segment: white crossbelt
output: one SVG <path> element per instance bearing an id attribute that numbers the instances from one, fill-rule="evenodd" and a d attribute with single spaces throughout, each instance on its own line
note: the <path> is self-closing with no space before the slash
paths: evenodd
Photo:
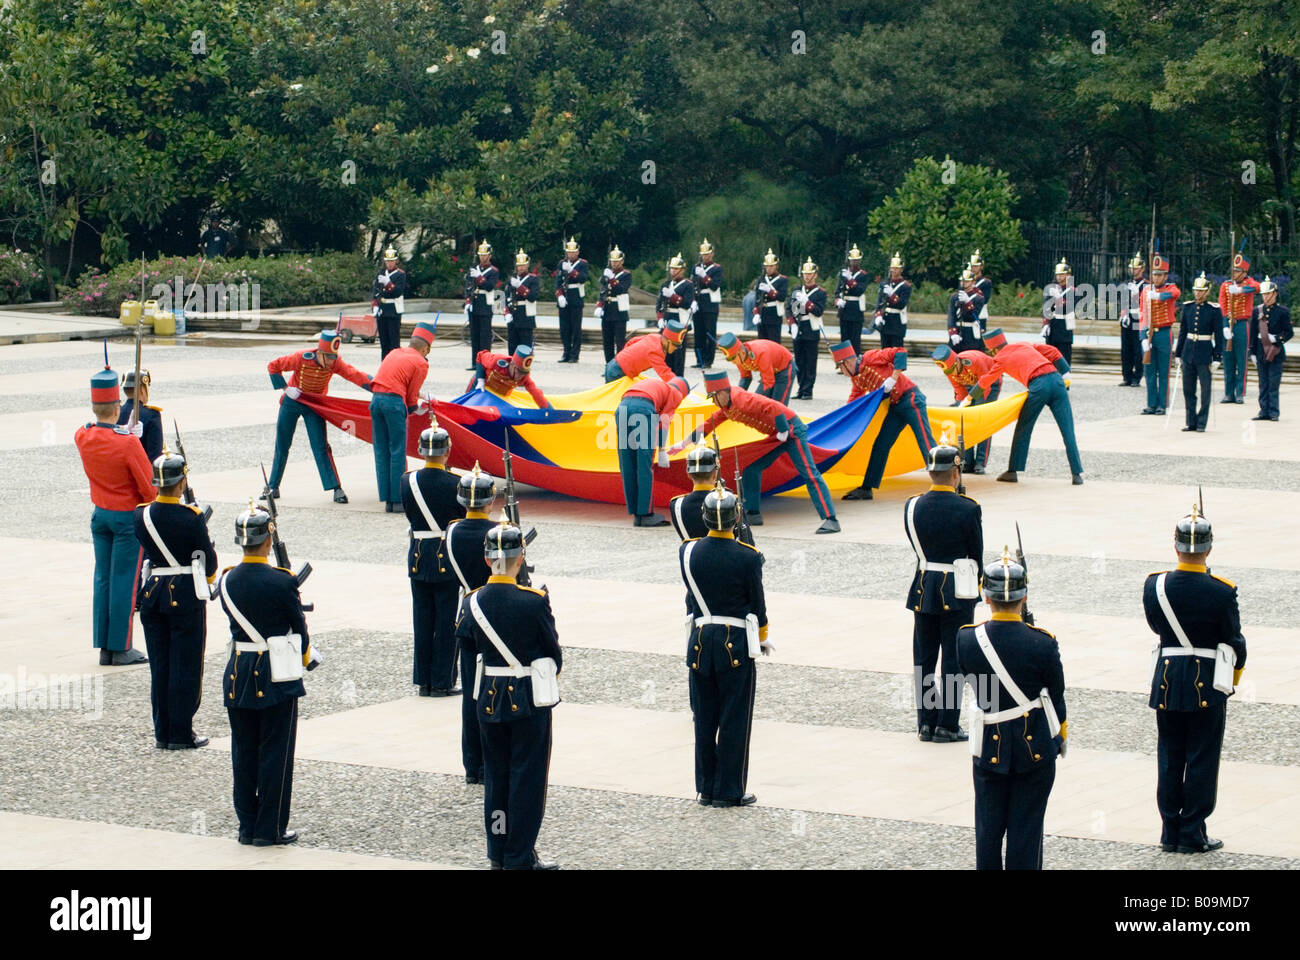
<path id="1" fill-rule="evenodd" d="M 1046 715 L 1051 735 L 1056 736 L 1060 730 L 1060 723 L 1049 698 L 1047 688 L 1043 688 L 1038 697 L 1031 701 L 1011 677 L 991 643 L 985 625 L 981 624 L 975 628 L 975 634 L 981 650 L 1003 686 L 1016 702 L 1016 707 L 994 713 L 984 712 L 983 724 L 995 724 L 1020 716 L 1027 716 L 1032 710 L 1043 709 Z"/>
<path id="2" fill-rule="evenodd" d="M 701 612 L 701 616 L 694 618 L 694 626 L 701 627 L 707 625 L 723 625 L 745 630 L 749 656 L 753 659 L 758 658 L 761 654 L 758 620 L 756 615 L 751 613 L 745 619 L 712 615 L 694 577 L 691 567 L 692 552 L 699 541 L 688 541 L 683 553 L 682 564 L 689 588 Z"/>
<path id="3" fill-rule="evenodd" d="M 1161 654 L 1165 656 L 1194 656 L 1212 658 L 1216 657 L 1216 650 L 1207 648 L 1195 648 L 1190 640 L 1173 610 L 1167 596 L 1165 584 L 1168 572 L 1160 574 L 1157 578 L 1155 586 L 1158 601 L 1169 625 L 1180 645 L 1176 647 L 1162 647 Z"/>
<path id="4" fill-rule="evenodd" d="M 413 497 L 423 516 L 429 528 L 427 531 L 409 531 L 411 538 L 418 540 L 438 538 L 443 537 L 443 531 L 434 518 L 424 498 L 418 479 L 418 473 L 412 473 L 409 484 Z"/>
<path id="5" fill-rule="evenodd" d="M 471 595 L 469 605 L 471 613 L 485 636 L 507 662 L 508 666 L 494 666 L 482 665 L 482 673 L 487 676 L 506 676 L 522 678 L 531 676 L 531 670 L 520 661 L 505 643 L 481 610 L 477 593 Z"/>
<path id="6" fill-rule="evenodd" d="M 174 555 L 168 548 L 159 533 L 151 517 L 152 502 L 142 512 L 142 520 L 150 537 L 169 565 L 157 569 L 147 564 L 147 573 L 143 572 L 146 577 L 180 575 L 190 575 L 193 580 L 193 588 L 197 599 L 207 601 L 211 596 L 207 582 L 203 575 L 202 560 L 196 557 L 189 567 L 180 566 Z"/>
<path id="7" fill-rule="evenodd" d="M 956 566 L 951 563 L 940 563 L 928 561 L 925 556 L 914 522 L 915 507 L 919 498 L 914 496 L 908 503 L 905 514 L 905 526 L 918 560 L 919 572 L 938 571 L 956 574 Z"/>

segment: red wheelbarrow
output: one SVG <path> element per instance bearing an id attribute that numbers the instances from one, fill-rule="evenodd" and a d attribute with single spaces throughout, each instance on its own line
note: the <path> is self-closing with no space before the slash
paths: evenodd
<path id="1" fill-rule="evenodd" d="M 345 315 L 340 312 L 337 327 L 338 334 L 344 342 L 351 343 L 357 336 L 367 343 L 373 343 L 377 338 L 377 324 L 376 319 L 372 314 L 352 315 Z"/>

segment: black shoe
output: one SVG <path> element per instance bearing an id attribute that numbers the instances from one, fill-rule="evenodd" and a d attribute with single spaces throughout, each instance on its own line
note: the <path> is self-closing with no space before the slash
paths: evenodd
<path id="1" fill-rule="evenodd" d="M 846 493 L 841 499 L 846 501 L 853 500 L 874 500 L 872 488 L 865 486 L 861 486 Z"/>
<path id="2" fill-rule="evenodd" d="M 1072 485 L 1083 485 L 1084 481 L 1081 474 L 1072 474 Z"/>
<path id="3" fill-rule="evenodd" d="M 1272 419 L 1268 416 L 1263 414 L 1259 414 L 1251 418 L 1253 419 L 1251 420 L 1260 421 L 1268 420 Z"/>
<path id="4" fill-rule="evenodd" d="M 1279 421 L 1280 417 L 1278 416 L 1271 416 L 1268 420 L 1275 422 Z"/>
<path id="5" fill-rule="evenodd" d="M 832 517 L 825 520 L 823 522 L 815 532 L 817 534 L 827 534 L 840 532 L 841 528 L 836 518 Z"/>
<path id="6" fill-rule="evenodd" d="M 333 502 L 341 504 L 347 504 L 349 501 L 347 496 L 340 486 L 333 491 Z"/>
<path id="7" fill-rule="evenodd" d="M 1142 409 L 1141 415 L 1153 415 L 1157 412 L 1155 408 L 1147 407 Z"/>
<path id="8" fill-rule="evenodd" d="M 559 870 L 559 865 L 555 862 L 541 860 L 534 851 L 531 865 L 523 866 L 502 866 L 506 870 Z"/>
<path id="9" fill-rule="evenodd" d="M 756 803 L 756 796 L 751 793 L 746 793 L 738 800 L 726 800 L 716 799 L 712 801 L 712 806 L 716 808 L 722 808 L 748 806 Z"/>
<path id="10" fill-rule="evenodd" d="M 489 860 L 489 870 L 502 870 L 503 868 L 502 864 L 499 861 Z"/>
<path id="11" fill-rule="evenodd" d="M 1161 849 L 1163 853 L 1172 853 L 1177 852 L 1177 844 L 1161 842 Z"/>
<path id="12" fill-rule="evenodd" d="M 1229 397 L 1225 397 L 1218 401 L 1222 404 L 1234 403 L 1236 402 L 1233 398 Z"/>
<path id="13" fill-rule="evenodd" d="M 155 745 L 156 749 L 161 749 L 165 750 L 168 746 L 166 742 L 162 740 L 155 738 Z"/>
<path id="14" fill-rule="evenodd" d="M 385 511 L 388 513 L 392 513 L 399 512 L 398 504 L 391 502 L 386 502 L 385 507 Z"/>
<path id="15" fill-rule="evenodd" d="M 971 472 L 976 475 L 984 475 L 986 472 L 986 468 L 982 465 L 976 465 Z"/>
<path id="16" fill-rule="evenodd" d="M 957 742 L 964 742 L 969 740 L 969 736 L 966 730 L 959 727 L 955 730 L 937 725 L 934 730 L 933 737 L 934 742 L 938 743 Z"/>
<path id="17" fill-rule="evenodd" d="M 636 517 L 635 525 L 641 527 L 657 527 L 669 525 L 669 521 L 657 514 L 651 513 L 652 514 L 640 515 Z"/>
<path id="18" fill-rule="evenodd" d="M 1202 842 L 1192 845 L 1177 845 L 1177 852 L 1185 854 L 1205 853 L 1215 851 L 1221 849 L 1224 845 L 1222 840 L 1206 837 Z"/>
<path id="19" fill-rule="evenodd" d="M 1205 432 L 1206 430 L 1206 426 L 1200 425 L 1199 424 L 1196 428 L 1196 432 Z"/>
<path id="20" fill-rule="evenodd" d="M 1244 399 L 1242 398 L 1235 398 L 1233 402 L 1236 404 L 1244 404 Z"/>
<path id="21" fill-rule="evenodd" d="M 712 797 L 707 795 L 700 794 L 697 798 L 697 803 L 702 806 L 708 807 L 712 805 Z"/>
<path id="22" fill-rule="evenodd" d="M 112 661 L 113 651 L 106 648 L 101 648 L 99 651 L 99 665 L 112 665 Z"/>
<path id="23" fill-rule="evenodd" d="M 1166 414 L 1166 408 L 1162 407 L 1158 407 L 1154 411 L 1155 415 L 1160 415 L 1162 416 Z"/>
<path id="24" fill-rule="evenodd" d="M 286 845 L 296 843 L 298 839 L 298 834 L 293 830 L 287 830 L 274 840 L 267 840 L 256 838 L 252 839 L 252 845 L 261 847 L 265 846 L 280 845 Z"/>
<path id="25" fill-rule="evenodd" d="M 267 500 L 268 498 L 277 500 L 281 498 L 281 494 L 278 487 L 272 488 L 265 485 L 259 499 L 263 500 Z"/>
<path id="26" fill-rule="evenodd" d="M 484 783 L 482 774 L 474 775 L 476 774 L 465 774 L 465 783 L 468 785 L 481 785 Z"/>
<path id="27" fill-rule="evenodd" d="M 180 750 L 197 749 L 206 746 L 209 742 L 209 738 L 195 734 L 189 742 L 166 743 L 166 749 L 171 750 Z"/>
<path id="28" fill-rule="evenodd" d="M 431 696 L 432 687 L 429 685 L 420 684 L 418 690 L 418 696 L 423 697 L 427 697 Z"/>
<path id="29" fill-rule="evenodd" d="M 112 652 L 112 658 L 111 665 L 118 666 L 148 663 L 148 657 L 136 649 L 125 651 Z"/>
<path id="30" fill-rule="evenodd" d="M 929 724 L 924 724 L 919 727 L 918 734 L 918 739 L 923 742 L 931 742 L 934 740 L 933 729 Z"/>
<path id="31" fill-rule="evenodd" d="M 1127 387 L 1131 385 L 1129 380 L 1123 380 L 1119 385 L 1123 387 Z"/>
<path id="32" fill-rule="evenodd" d="M 472 364 L 464 369 L 467 371 L 473 371 L 477 369 L 476 365 Z"/>
<path id="33" fill-rule="evenodd" d="M 1017 471 L 1011 470 L 1007 470 L 995 479 L 1000 482 L 1017 483 L 1018 479 Z"/>
<path id="34" fill-rule="evenodd" d="M 1189 425 L 1181 428 L 1181 432 L 1195 432 L 1197 428 L 1193 426 Z"/>
<path id="35" fill-rule="evenodd" d="M 460 686 L 455 686 L 451 688 L 430 688 L 429 697 L 444 697 L 459 696 L 462 692 Z"/>
<path id="36" fill-rule="evenodd" d="M 241 845 L 252 845 L 254 841 L 250 834 L 239 832 L 237 838 L 237 842 Z"/>
<path id="37" fill-rule="evenodd" d="M 746 523 L 752 526 L 760 526 L 764 525 L 764 521 L 760 511 L 755 511 L 745 510 L 745 517 Z"/>

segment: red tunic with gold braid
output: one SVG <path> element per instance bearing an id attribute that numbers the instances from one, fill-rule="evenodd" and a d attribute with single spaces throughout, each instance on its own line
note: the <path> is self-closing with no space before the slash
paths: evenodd
<path id="1" fill-rule="evenodd" d="M 1229 322 L 1250 320 L 1254 309 L 1254 297 L 1259 291 L 1259 283 L 1250 277 L 1246 277 L 1238 284 L 1230 279 L 1222 282 L 1219 291 L 1218 300 L 1224 320 Z M 1242 291 L 1234 294 L 1229 289 L 1235 285 Z"/>
<path id="2" fill-rule="evenodd" d="M 858 369 L 852 376 L 852 387 L 848 400 L 852 401 L 882 386 L 885 380 L 891 377 L 895 378 L 895 383 L 888 397 L 889 401 L 896 403 L 907 390 L 911 389 L 916 385 L 904 374 L 893 367 L 895 354 L 906 353 L 906 348 L 883 348 L 864 352 L 859 358 Z"/>
<path id="3" fill-rule="evenodd" d="M 293 372 L 287 383 L 307 393 L 327 395 L 330 378 L 337 375 L 363 388 L 372 379 L 337 356 L 329 370 L 323 367 L 316 361 L 316 350 L 307 349 L 275 359 L 269 363 L 267 369 L 270 374 Z"/>
<path id="4" fill-rule="evenodd" d="M 505 399 L 515 388 L 523 388 L 529 393 L 540 409 L 550 406 L 544 394 L 527 372 L 517 379 L 510 374 L 511 356 L 502 354 L 497 354 L 484 350 L 479 352 L 475 362 L 484 370 L 485 389 Z"/>
<path id="5" fill-rule="evenodd" d="M 1168 282 L 1158 287 L 1151 285 L 1144 291 L 1141 303 L 1140 328 L 1145 330 L 1151 327 L 1158 329 L 1170 327 L 1175 323 L 1179 309 L 1178 301 L 1181 291 L 1176 285 Z M 1151 300 L 1146 297 L 1150 290 L 1160 294 L 1170 294 L 1165 300 Z"/>
<path id="6" fill-rule="evenodd" d="M 730 392 L 731 402 L 728 407 L 717 410 L 702 424 L 693 435 L 705 436 L 724 421 L 729 420 L 748 426 L 768 436 L 788 429 L 796 417 L 795 412 L 783 403 L 759 394 L 732 388 Z"/>

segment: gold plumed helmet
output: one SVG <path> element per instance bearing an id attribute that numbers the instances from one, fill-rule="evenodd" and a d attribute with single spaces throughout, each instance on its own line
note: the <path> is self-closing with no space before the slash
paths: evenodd
<path id="1" fill-rule="evenodd" d="M 567 253 L 577 253 L 579 250 L 579 246 L 574 236 L 571 236 L 564 246 L 564 251 Z"/>
<path id="2" fill-rule="evenodd" d="M 685 269 L 685 262 L 680 251 L 677 255 L 668 260 L 667 264 L 668 270 L 679 269 Z"/>
<path id="3" fill-rule="evenodd" d="M 900 252 L 896 251 L 890 261 L 890 268 L 904 269 L 903 268 L 905 264 Z"/>
<path id="4" fill-rule="evenodd" d="M 1193 286 L 1193 290 L 1210 290 L 1211 284 L 1206 275 L 1204 269 L 1199 276 L 1194 279 Z"/>
<path id="5" fill-rule="evenodd" d="M 527 253 L 520 248 L 515 257 L 515 262 L 516 266 L 521 265 L 527 265 L 530 263 L 530 259 Z"/>
<path id="6" fill-rule="evenodd" d="M 392 246 L 388 246 L 383 253 L 383 258 L 386 260 L 398 260 L 398 251 Z"/>
<path id="7" fill-rule="evenodd" d="M 978 247 L 970 257 L 969 264 L 972 267 L 978 266 L 982 268 L 984 261 Z"/>
<path id="8" fill-rule="evenodd" d="M 699 252 L 701 255 L 714 253 L 714 246 L 710 243 L 706 237 L 699 246 Z"/>
<path id="9" fill-rule="evenodd" d="M 1141 268 L 1145 267 L 1145 263 L 1140 252 L 1135 252 L 1135 253 L 1132 259 L 1128 263 L 1129 269 L 1137 268 Z"/>
<path id="10" fill-rule="evenodd" d="M 491 245 L 488 241 L 484 240 L 477 246 L 477 254 L 480 256 L 489 256 L 493 253 L 493 249 Z"/>
<path id="11" fill-rule="evenodd" d="M 1261 294 L 1268 293 L 1275 293 L 1277 290 L 1277 284 L 1273 281 L 1272 281 L 1270 276 L 1266 275 L 1264 279 L 1260 284 L 1260 290 Z"/>
<path id="12" fill-rule="evenodd" d="M 974 282 L 974 278 L 972 270 L 968 267 L 963 269 L 959 279 L 964 283 L 967 282 Z"/>
<path id="13" fill-rule="evenodd" d="M 772 266 L 779 265 L 779 258 L 774 253 L 770 246 L 763 260 L 763 266 Z"/>
<path id="14" fill-rule="evenodd" d="M 618 262 L 622 262 L 624 259 L 624 254 L 616 244 L 609 252 L 609 260 L 611 263 Z"/>
<path id="15" fill-rule="evenodd" d="M 801 268 L 801 274 L 806 274 L 811 273 L 816 274 L 818 271 L 818 267 L 816 263 L 812 261 L 810 257 L 806 259 Z"/>
<path id="16" fill-rule="evenodd" d="M 862 252 L 855 243 L 848 252 L 848 260 L 861 260 L 863 255 Z"/>
<path id="17" fill-rule="evenodd" d="M 1055 274 L 1059 275 L 1063 274 L 1068 275 L 1072 272 L 1068 262 L 1063 258 L 1055 265 L 1054 272 Z"/>

